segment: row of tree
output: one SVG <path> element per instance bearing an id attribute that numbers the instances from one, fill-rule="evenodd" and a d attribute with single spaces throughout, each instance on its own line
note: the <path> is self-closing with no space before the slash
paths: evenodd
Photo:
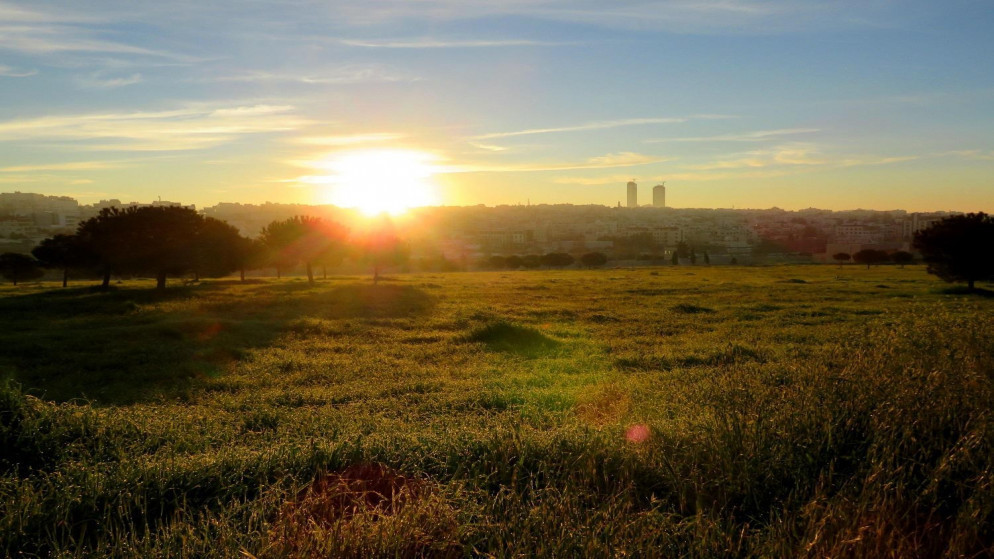
<path id="1" fill-rule="evenodd" d="M 868 268 L 872 265 L 876 265 L 887 262 L 893 262 L 902 266 L 913 262 L 915 256 L 911 253 L 906 251 L 896 251 L 891 253 L 883 250 L 869 249 L 864 249 L 852 254 L 844 252 L 840 252 L 833 255 L 833 259 L 839 262 L 840 266 L 847 262 L 852 261 L 858 264 L 865 264 Z"/>
<path id="2" fill-rule="evenodd" d="M 120 209 L 115 207 L 102 210 L 98 215 L 80 224 L 74 235 L 59 235 L 46 239 L 32 251 L 34 259 L 25 255 L 5 254 L 0 259 L 0 271 L 15 282 L 41 277 L 40 267 L 62 270 L 63 286 L 67 285 L 71 271 L 102 277 L 102 286 L 107 288 L 113 275 L 155 277 L 157 289 L 165 289 L 167 277 L 193 274 L 195 279 L 202 277 L 222 277 L 237 271 L 243 280 L 246 271 L 272 266 L 280 277 L 283 270 L 301 263 L 305 266 L 309 283 L 314 281 L 313 268 L 339 265 L 346 256 L 363 261 L 372 267 L 375 282 L 383 267 L 404 260 L 407 249 L 386 219 L 360 234 L 353 234 L 341 224 L 313 217 L 299 216 L 269 224 L 256 239 L 245 238 L 234 226 L 216 219 L 202 216 L 193 210 L 179 207 L 135 207 Z"/>
<path id="3" fill-rule="evenodd" d="M 134 207 L 125 209 L 109 208 L 81 224 L 74 235 L 57 235 L 42 242 L 29 256 L 10 253 L 0 255 L 0 274 L 16 283 L 41 277 L 39 266 L 62 270 L 64 287 L 72 270 L 102 277 L 102 286 L 107 287 L 112 276 L 155 276 L 157 289 L 164 289 L 167 278 L 191 273 L 198 277 L 221 277 L 239 270 L 243 280 L 246 270 L 274 266 L 279 277 L 285 269 L 303 263 L 309 282 L 314 282 L 314 267 L 334 267 L 348 257 L 370 265 L 376 282 L 385 266 L 399 264 L 407 259 L 408 251 L 388 220 L 381 220 L 368 230 L 357 234 L 340 224 L 318 218 L 299 216 L 267 225 L 256 239 L 245 238 L 228 223 L 199 215 L 193 210 L 177 207 Z M 915 234 L 913 245 L 928 265 L 928 271 L 949 282 L 966 282 L 972 291 L 976 281 L 994 280 L 994 218 L 982 212 L 948 217 Z M 574 264 L 574 257 L 564 252 L 541 255 L 492 257 L 488 263 L 495 268 L 565 267 Z M 869 266 L 890 260 L 902 265 L 913 261 L 911 253 L 900 251 L 892 253 L 867 249 L 854 254 L 840 253 L 833 255 L 840 264 L 851 260 Z M 586 253 L 580 258 L 582 266 L 599 267 L 608 261 L 603 253 Z M 683 257 L 696 264 L 696 253 L 684 244 L 672 256 L 674 265 Z M 704 264 L 711 260 L 707 252 L 703 253 Z"/>

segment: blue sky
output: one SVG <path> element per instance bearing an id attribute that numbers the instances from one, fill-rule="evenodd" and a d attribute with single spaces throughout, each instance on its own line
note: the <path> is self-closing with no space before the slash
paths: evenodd
<path id="1" fill-rule="evenodd" d="M 591 1 L 317 0 L 13 2 L 0 0 L 0 189 L 72 195 L 87 203 L 104 198 L 147 200 L 158 197 L 206 206 L 220 201 L 332 202 L 327 189 L 343 189 L 320 163 L 357 150 L 411 150 L 430 155 L 440 204 L 615 203 L 623 198 L 625 180 L 638 177 L 646 199 L 651 185 L 666 179 L 670 205 L 682 207 L 801 207 L 994 211 L 994 6 L 990 2 L 862 1 Z"/>

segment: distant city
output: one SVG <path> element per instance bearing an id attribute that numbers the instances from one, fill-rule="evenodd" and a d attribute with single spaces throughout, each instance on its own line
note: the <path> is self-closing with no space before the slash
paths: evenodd
<path id="1" fill-rule="evenodd" d="M 397 218 L 398 226 L 411 246 L 413 257 L 443 259 L 466 267 L 494 255 L 603 252 L 615 261 L 652 262 L 669 258 L 673 251 L 691 249 L 708 254 L 710 263 L 830 262 L 834 253 L 854 253 L 866 249 L 910 252 L 914 233 L 947 216 L 950 212 L 912 213 L 901 210 L 884 211 L 866 210 L 832 211 L 813 208 L 795 211 L 779 209 L 680 209 L 666 207 L 666 183 L 652 187 L 652 204 L 638 205 L 639 186 L 634 179 L 626 184 L 627 204 L 623 207 L 559 204 L 484 206 L 449 206 L 416 208 Z M 40 241 L 55 234 L 74 231 L 79 223 L 110 207 L 157 206 L 192 206 L 173 201 L 128 202 L 112 199 L 85 206 L 71 197 L 22 192 L 0 193 L 0 252 L 30 252 Z M 312 215 L 351 224 L 362 217 L 354 210 L 326 206 L 268 203 L 260 204 L 222 203 L 199 210 L 201 214 L 231 223 L 244 235 L 255 238 L 268 223 L 298 215 Z"/>

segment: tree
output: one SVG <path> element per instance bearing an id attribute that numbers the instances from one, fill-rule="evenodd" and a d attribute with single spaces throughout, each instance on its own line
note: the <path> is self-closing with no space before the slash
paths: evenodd
<path id="1" fill-rule="evenodd" d="M 974 291 L 975 281 L 994 279 L 994 217 L 981 212 L 947 217 L 927 228 L 915 233 L 913 245 L 922 255 L 923 259 L 928 265 L 928 272 L 935 275 L 948 282 L 967 282 L 969 290 Z"/>
<path id="2" fill-rule="evenodd" d="M 671 263 L 673 266 L 679 265 L 679 250 L 675 250 L 672 252 Z"/>
<path id="3" fill-rule="evenodd" d="M 196 245 L 204 218 L 191 209 L 175 206 L 165 207 L 130 207 L 123 210 L 116 208 L 106 208 L 95 217 L 81 224 L 77 234 L 85 245 L 96 255 L 96 260 L 104 275 L 103 286 L 108 287 L 111 273 L 149 274 L 156 278 L 156 289 L 165 289 L 167 276 L 183 274 L 196 268 L 197 260 Z"/>
<path id="4" fill-rule="evenodd" d="M 732 265 L 738 265 L 738 260 L 736 257 L 732 257 L 730 263 Z"/>
<path id="5" fill-rule="evenodd" d="M 505 258 L 507 268 L 514 270 L 520 269 L 523 265 L 523 260 L 521 256 L 516 255 L 512 255 Z"/>
<path id="6" fill-rule="evenodd" d="M 32 254 L 39 262 L 42 267 L 53 269 L 58 269 L 62 271 L 62 286 L 67 288 L 70 269 L 91 268 L 96 264 L 96 257 L 77 235 L 70 235 L 60 234 L 53 237 L 44 239 L 39 245 L 32 250 Z"/>
<path id="7" fill-rule="evenodd" d="M 689 258 L 690 262 L 692 265 L 696 265 L 697 259 L 695 251 L 692 248 L 690 251 Z"/>
<path id="8" fill-rule="evenodd" d="M 498 255 L 492 255 L 486 260 L 486 264 L 490 267 L 495 269 L 499 269 L 507 267 L 507 260 L 505 257 Z"/>
<path id="9" fill-rule="evenodd" d="M 546 266 L 551 267 L 560 268 L 572 265 L 575 261 L 575 259 L 572 255 L 565 253 L 547 253 L 541 257 L 541 263 Z"/>
<path id="10" fill-rule="evenodd" d="M 374 285 L 378 283 L 382 269 L 387 266 L 398 265 L 406 261 L 409 256 L 409 250 L 407 246 L 399 237 L 392 222 L 387 217 L 383 217 L 375 223 L 357 239 L 356 246 L 358 253 L 359 259 L 371 265 L 373 274 Z"/>
<path id="11" fill-rule="evenodd" d="M 131 244 L 128 234 L 128 217 L 125 211 L 115 207 L 101 209 L 97 216 L 87 220 L 79 225 L 76 235 L 81 246 L 93 256 L 94 262 L 102 277 L 101 287 L 105 289 L 109 288 L 111 275 L 115 273 L 120 274 L 125 266 L 128 248 Z"/>
<path id="12" fill-rule="evenodd" d="M 901 268 L 910 263 L 914 261 L 914 256 L 912 253 L 905 251 L 895 251 L 891 256 L 891 260 L 900 265 Z"/>
<path id="13" fill-rule="evenodd" d="M 607 256 L 605 254 L 598 252 L 592 252 L 581 255 L 581 263 L 588 268 L 593 268 L 602 266 L 606 264 L 608 260 Z"/>
<path id="14" fill-rule="evenodd" d="M 863 249 L 852 255 L 853 261 L 862 264 L 866 264 L 868 270 L 872 264 L 873 265 L 887 261 L 889 258 L 888 254 L 884 251 L 872 249 Z"/>
<path id="15" fill-rule="evenodd" d="M 194 272 L 198 280 L 200 276 L 209 277 L 222 277 L 236 270 L 242 271 L 241 276 L 244 280 L 244 268 L 249 257 L 248 252 L 250 241 L 241 235 L 237 228 L 223 221 L 208 217 L 203 220 L 197 233 L 195 243 L 193 247 L 195 254 Z"/>
<path id="16" fill-rule="evenodd" d="M 840 269 L 844 263 L 851 260 L 851 254 L 844 252 L 840 252 L 833 255 L 832 258 L 838 262 Z"/>
<path id="17" fill-rule="evenodd" d="M 534 269 L 540 267 L 542 263 L 541 257 L 539 255 L 531 254 L 532 255 L 527 255 L 522 258 L 522 266 L 529 269 Z"/>
<path id="18" fill-rule="evenodd" d="M 295 216 L 286 220 L 272 222 L 263 229 L 259 239 L 269 249 L 272 264 L 277 268 L 277 276 L 281 278 L 281 270 L 300 262 L 304 262 L 309 283 L 314 283 L 313 268 L 315 264 L 323 266 L 336 265 L 345 256 L 345 240 L 348 234 L 348 229 L 336 222 L 308 216 Z"/>
<path id="19" fill-rule="evenodd" d="M 708 251 L 704 251 L 703 256 L 705 265 L 710 265 L 711 261 L 710 262 L 710 257 Z"/>
<path id="20" fill-rule="evenodd" d="M 0 275 L 9 280 L 16 286 L 19 281 L 24 281 L 41 278 L 44 274 L 36 260 L 29 256 L 17 253 L 5 253 L 0 255 Z"/>

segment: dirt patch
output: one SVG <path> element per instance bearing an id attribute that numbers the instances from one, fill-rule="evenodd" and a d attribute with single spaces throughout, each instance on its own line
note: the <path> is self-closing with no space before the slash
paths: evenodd
<path id="1" fill-rule="evenodd" d="M 458 541 L 458 525 L 454 510 L 429 482 L 402 473 L 380 464 L 360 464 L 321 476 L 283 506 L 269 533 L 269 543 L 263 557 L 363 557 L 380 556 L 403 557 L 464 557 L 463 547 Z"/>

